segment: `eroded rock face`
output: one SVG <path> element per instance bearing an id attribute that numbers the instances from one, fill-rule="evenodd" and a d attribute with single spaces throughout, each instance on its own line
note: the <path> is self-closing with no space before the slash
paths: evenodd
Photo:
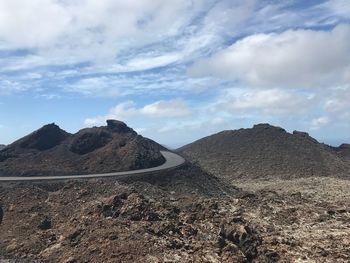
<path id="1" fill-rule="evenodd" d="M 122 133 L 135 132 L 123 122 L 116 120 L 107 120 L 107 125 L 108 129 L 115 131 L 114 132 Z"/>
<path id="2" fill-rule="evenodd" d="M 286 132 L 286 130 L 280 127 L 278 127 L 271 125 L 267 123 L 259 123 L 261 124 L 257 124 L 253 126 L 253 129 L 257 130 L 261 129 L 270 130 L 282 132 Z"/>
<path id="3" fill-rule="evenodd" d="M 91 152 L 104 146 L 109 143 L 112 139 L 112 137 L 107 132 L 101 131 L 93 131 L 89 130 L 76 135 L 70 147 L 70 150 L 75 153 L 82 155 Z"/>
<path id="4" fill-rule="evenodd" d="M 6 145 L 0 144 L 0 151 L 6 147 Z"/>
<path id="5" fill-rule="evenodd" d="M 318 143 L 318 141 L 310 136 L 309 133 L 295 130 L 294 132 L 293 130 L 293 135 L 299 136 L 307 139 L 315 143 Z"/>

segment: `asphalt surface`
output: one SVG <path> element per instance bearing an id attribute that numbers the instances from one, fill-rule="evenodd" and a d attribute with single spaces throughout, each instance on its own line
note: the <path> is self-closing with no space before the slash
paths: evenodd
<path id="1" fill-rule="evenodd" d="M 160 151 L 166 160 L 165 163 L 159 166 L 150 168 L 135 170 L 121 172 L 117 172 L 100 174 L 74 175 L 54 176 L 42 176 L 20 177 L 0 177 L 0 181 L 37 181 L 58 180 L 81 179 L 95 178 L 112 177 L 119 177 L 144 174 L 153 173 L 160 171 L 168 170 L 176 168 L 182 166 L 185 162 L 184 158 L 174 153 L 167 151 Z"/>

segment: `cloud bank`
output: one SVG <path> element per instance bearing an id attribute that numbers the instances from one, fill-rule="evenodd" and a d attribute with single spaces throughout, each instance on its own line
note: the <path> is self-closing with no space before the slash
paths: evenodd
<path id="1" fill-rule="evenodd" d="M 291 87 L 310 88 L 327 87 L 331 85 L 341 85 L 349 82 L 350 67 L 349 63 L 350 59 L 350 25 L 340 25 L 329 31 L 299 30 L 288 30 L 281 33 L 259 34 L 253 35 L 238 41 L 229 47 L 220 51 L 209 58 L 203 59 L 195 63 L 189 70 L 189 74 L 193 76 L 211 76 L 236 80 L 248 85 L 256 87 L 276 87 L 280 88 Z"/>

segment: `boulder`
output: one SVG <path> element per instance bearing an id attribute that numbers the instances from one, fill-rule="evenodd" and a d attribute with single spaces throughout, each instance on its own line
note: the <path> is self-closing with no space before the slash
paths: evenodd
<path id="1" fill-rule="evenodd" d="M 51 219 L 50 219 L 46 217 L 39 223 L 38 228 L 42 230 L 46 230 L 51 229 L 52 226 Z"/>
<path id="2" fill-rule="evenodd" d="M 107 128 L 115 132 L 122 133 L 135 132 L 123 122 L 116 120 L 107 120 Z"/>

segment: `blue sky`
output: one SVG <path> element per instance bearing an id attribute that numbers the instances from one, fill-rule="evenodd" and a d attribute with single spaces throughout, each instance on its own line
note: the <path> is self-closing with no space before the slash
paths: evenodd
<path id="1" fill-rule="evenodd" d="M 334 145 L 350 140 L 350 0 L 311 1 L 297 0 L 276 1 L 272 0 L 191 0 L 131 0 L 127 1 L 115 0 L 0 0 L 0 143 L 8 144 L 45 124 L 53 122 L 71 133 L 85 127 L 104 125 L 106 119 L 113 118 L 122 120 L 142 134 L 172 147 L 176 147 L 221 130 L 249 127 L 256 123 L 266 122 L 283 127 L 289 131 L 298 130 L 306 131 L 319 140 Z"/>

